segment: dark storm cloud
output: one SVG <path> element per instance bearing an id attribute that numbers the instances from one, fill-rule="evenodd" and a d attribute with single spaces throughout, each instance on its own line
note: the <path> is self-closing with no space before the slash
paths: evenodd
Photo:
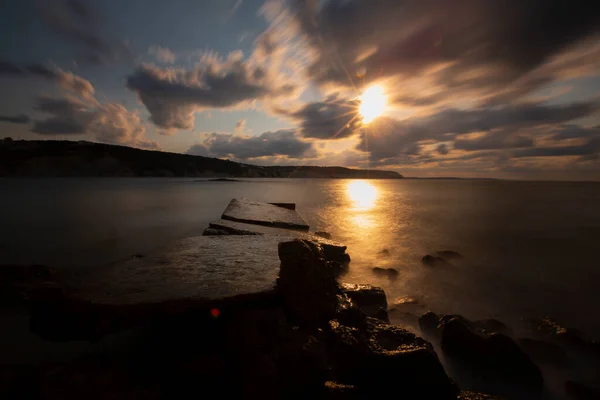
<path id="1" fill-rule="evenodd" d="M 5 122 L 19 124 L 25 124 L 30 122 L 30 118 L 27 116 L 23 114 L 19 115 L 11 116 L 1 115 L 0 116 L 0 122 Z"/>
<path id="2" fill-rule="evenodd" d="M 274 110 L 278 113 L 290 117 L 300 124 L 302 135 L 307 138 L 328 139 L 341 139 L 354 135 L 361 124 L 361 120 L 358 115 L 358 101 L 341 99 L 334 95 L 327 98 L 323 101 L 317 102 L 307 103 L 299 109 L 294 111 L 280 110 Z"/>
<path id="3" fill-rule="evenodd" d="M 96 10 L 89 6 L 86 2 L 78 0 L 54 0 L 41 2 L 39 9 L 42 17 L 47 26 L 55 33 L 79 46 L 85 53 L 81 60 L 90 63 L 107 63 L 130 56 L 130 52 L 127 46 L 123 43 L 105 38 L 101 32 L 100 25 L 101 19 Z"/>
<path id="4" fill-rule="evenodd" d="M 296 134 L 294 130 L 282 130 L 273 132 L 266 132 L 258 136 L 250 136 L 246 135 L 242 136 L 229 134 L 215 133 L 207 135 L 202 143 L 191 147 L 188 151 L 189 154 L 202 155 L 208 155 L 216 157 L 231 158 L 242 160 L 271 156 L 284 156 L 288 158 L 298 159 L 313 155 L 314 151 L 313 144 L 302 141 Z"/>
<path id="5" fill-rule="evenodd" d="M 236 56 L 227 60 L 206 59 L 204 63 L 191 70 L 169 69 L 163 69 L 150 65 L 139 66 L 136 70 L 127 80 L 127 87 L 138 94 L 139 98 L 151 114 L 151 121 L 161 128 L 192 129 L 194 125 L 194 112 L 200 109 L 211 108 L 229 108 L 248 101 L 291 94 L 295 88 L 289 84 L 273 81 L 262 73 L 256 74 L 257 69 L 249 64 L 241 60 L 241 56 Z"/>
<path id="6" fill-rule="evenodd" d="M 14 75 L 18 76 L 23 74 L 26 72 L 21 68 L 15 64 L 9 61 L 4 60 L 0 60 L 0 75 Z"/>
<path id="7" fill-rule="evenodd" d="M 543 64 L 555 55 L 569 46 L 600 31 L 600 7 L 597 2 L 582 0 L 533 0 L 508 3 L 496 0 L 431 0 L 413 1 L 391 0 L 331 0 L 323 2 L 315 1 L 292 0 L 292 12 L 308 42 L 317 54 L 308 70 L 310 76 L 320 83 L 331 82 L 350 86 L 352 77 L 362 66 L 367 72 L 367 79 L 400 75 L 409 76 L 419 75 L 428 68 L 444 64 L 448 66 L 438 77 L 439 83 L 453 88 L 500 87 Z"/>
<path id="8" fill-rule="evenodd" d="M 372 161 L 379 161 L 419 153 L 414 150 L 425 141 L 441 142 L 454 141 L 454 148 L 472 151 L 490 149 L 507 149 L 534 146 L 533 138 L 518 133 L 525 129 L 548 126 L 549 127 L 593 114 L 599 107 L 591 103 L 580 103 L 563 106 L 554 106 L 526 104 L 470 110 L 449 109 L 424 118 L 412 118 L 401 121 L 386 117 L 378 118 L 365 128 L 366 135 L 361 135 L 357 150 L 368 152 Z M 458 136 L 470 133 L 480 133 L 484 135 L 474 139 L 462 139 Z"/>

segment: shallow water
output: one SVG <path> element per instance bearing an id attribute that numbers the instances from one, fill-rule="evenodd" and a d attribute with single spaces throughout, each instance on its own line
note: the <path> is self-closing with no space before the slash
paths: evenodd
<path id="1" fill-rule="evenodd" d="M 456 312 L 472 318 L 494 317 L 515 325 L 520 318 L 551 315 L 566 325 L 579 328 L 592 337 L 600 337 L 599 245 L 600 233 L 600 184 L 463 180 L 246 180 L 242 182 L 208 182 L 195 179 L 116 179 L 0 179 L 0 263 L 39 263 L 74 268 L 100 267 L 133 254 L 149 252 L 181 238 L 200 235 L 209 222 L 218 218 L 232 197 L 244 197 L 261 201 L 296 202 L 298 210 L 314 230 L 328 230 L 335 239 L 348 245 L 352 261 L 346 281 L 369 283 L 384 287 L 391 304 L 405 302 L 408 295 L 415 304 L 394 306 L 416 314 L 429 309 L 443 313 Z M 424 254 L 448 249 L 460 252 L 464 257 L 448 266 L 426 267 L 419 261 Z M 376 276 L 370 271 L 375 266 L 398 269 L 399 277 L 393 280 Z M 386 248 L 390 255 L 378 254 Z"/>

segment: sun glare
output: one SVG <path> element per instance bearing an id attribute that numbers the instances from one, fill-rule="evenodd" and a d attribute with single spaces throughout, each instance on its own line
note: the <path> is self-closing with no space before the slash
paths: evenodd
<path id="1" fill-rule="evenodd" d="M 377 197 L 377 189 L 371 184 L 366 181 L 359 180 L 355 180 L 350 182 L 347 186 L 347 192 L 349 197 L 353 204 L 355 209 L 364 210 L 368 210 L 374 207 Z"/>
<path id="2" fill-rule="evenodd" d="M 381 115 L 385 109 L 387 101 L 383 87 L 379 85 L 375 85 L 366 89 L 360 97 L 361 103 L 359 107 L 359 111 L 362 117 L 364 123 L 369 123 Z"/>

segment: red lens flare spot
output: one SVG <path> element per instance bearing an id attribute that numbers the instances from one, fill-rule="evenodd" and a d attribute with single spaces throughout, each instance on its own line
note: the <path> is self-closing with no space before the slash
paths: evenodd
<path id="1" fill-rule="evenodd" d="M 220 316 L 220 310 L 216 308 L 212 308 L 210 312 L 213 317 L 216 318 Z"/>

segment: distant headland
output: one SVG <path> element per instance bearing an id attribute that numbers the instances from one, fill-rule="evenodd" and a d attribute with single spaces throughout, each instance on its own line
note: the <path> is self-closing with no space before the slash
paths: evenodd
<path id="1" fill-rule="evenodd" d="M 402 179 L 402 174 L 392 171 L 350 169 L 342 167 L 293 166 L 260 166 L 207 157 L 157 151 L 143 150 L 129 147 L 80 141 L 33 141 L 4 139 L 0 141 L 0 176 L 47 177 L 234 177 L 257 178 L 319 178 L 392 179 Z"/>

